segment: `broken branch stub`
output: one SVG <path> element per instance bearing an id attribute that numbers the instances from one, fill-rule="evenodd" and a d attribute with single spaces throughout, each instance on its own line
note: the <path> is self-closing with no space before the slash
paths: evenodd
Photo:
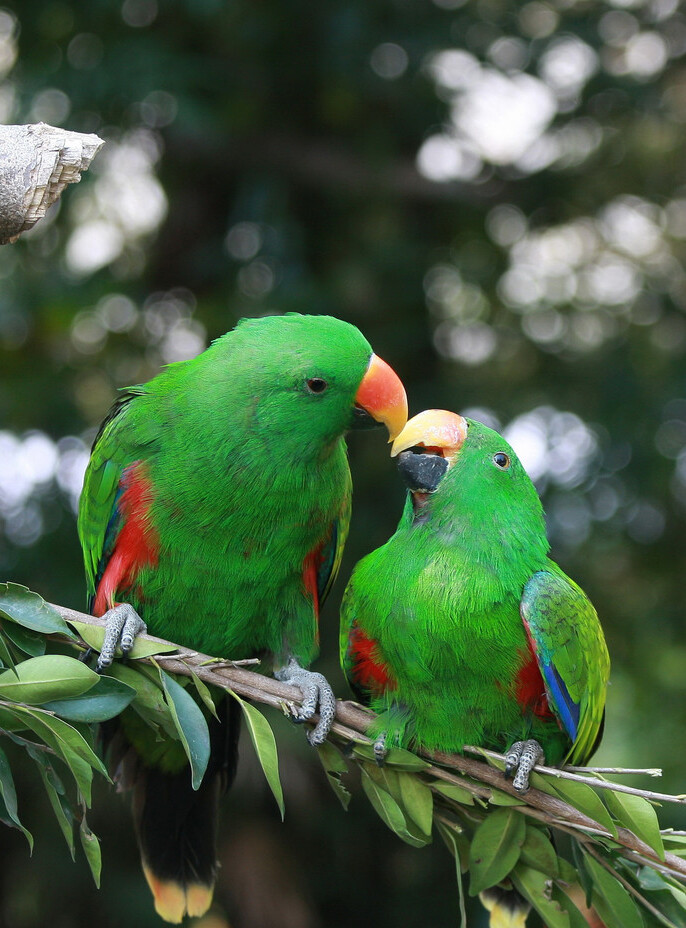
<path id="1" fill-rule="evenodd" d="M 94 134 L 84 134 L 50 126 L 44 123 L 31 125 L 13 126 L 0 126 L 0 244 L 11 243 L 43 217 L 52 203 L 59 198 L 67 184 L 79 182 L 81 173 L 87 169 L 105 141 Z"/>

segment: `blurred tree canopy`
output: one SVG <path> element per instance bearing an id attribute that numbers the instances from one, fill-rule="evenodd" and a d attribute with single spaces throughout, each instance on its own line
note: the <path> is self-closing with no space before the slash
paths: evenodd
<path id="1" fill-rule="evenodd" d="M 412 412 L 435 405 L 467 412 L 505 431 L 543 494 L 555 557 L 586 589 L 603 619 L 613 663 L 605 741 L 599 756 L 606 763 L 664 767 L 663 789 L 683 793 L 686 668 L 681 547 L 686 517 L 686 16 L 676 0 L 528 0 L 396 0 L 390 3 L 215 0 L 19 0 L 0 6 L 0 123 L 44 122 L 102 136 L 108 143 L 78 187 L 18 244 L 0 249 L 0 574 L 65 605 L 84 606 L 84 582 L 73 516 L 90 442 L 118 387 L 146 380 L 165 363 L 195 354 L 242 316 L 293 311 L 334 314 L 355 323 L 406 381 Z M 347 815 L 335 805 L 300 732 L 277 720 L 286 796 L 286 825 L 281 825 L 248 756 L 222 832 L 217 917 L 246 928 L 455 923 L 452 861 L 442 847 L 412 850 L 384 830 L 358 789 Z M 30 865 L 22 836 L 8 833 L 0 846 L 0 921 L 9 926 L 157 924 L 138 866 L 125 800 L 102 787 L 92 823 L 103 840 L 103 889 L 95 893 L 84 862 L 70 863 L 36 785 L 36 803 L 25 816 L 38 844 Z M 326 606 L 320 668 L 345 692 L 336 664 L 337 606 L 353 563 L 393 532 L 403 493 L 378 433 L 349 441 L 356 496 L 352 530 L 336 594 Z M 672 810 L 665 824 L 685 827 Z"/>

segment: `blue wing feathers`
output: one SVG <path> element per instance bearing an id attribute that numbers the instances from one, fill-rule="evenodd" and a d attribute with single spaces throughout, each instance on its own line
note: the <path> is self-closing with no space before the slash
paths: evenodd
<path id="1" fill-rule="evenodd" d="M 576 741 L 580 715 L 580 705 L 574 701 L 553 664 L 546 663 L 541 666 L 545 682 L 554 701 L 556 710 L 564 727 L 572 740 Z"/>

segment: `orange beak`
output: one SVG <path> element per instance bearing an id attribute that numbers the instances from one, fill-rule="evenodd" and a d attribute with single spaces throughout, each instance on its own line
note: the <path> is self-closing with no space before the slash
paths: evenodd
<path id="1" fill-rule="evenodd" d="M 467 421 L 460 415 L 444 410 L 429 409 L 420 413 L 407 422 L 405 426 L 395 439 L 390 456 L 396 456 L 401 452 L 413 447 L 420 446 L 438 452 L 446 459 L 452 463 L 462 446 L 467 436 Z"/>
<path id="2" fill-rule="evenodd" d="M 407 420 L 408 408 L 406 393 L 402 383 L 397 375 L 389 365 L 376 355 L 372 354 L 367 370 L 361 382 L 355 397 L 355 403 L 365 411 L 375 420 L 385 425 L 389 433 L 389 441 L 393 441 L 403 428 Z"/>

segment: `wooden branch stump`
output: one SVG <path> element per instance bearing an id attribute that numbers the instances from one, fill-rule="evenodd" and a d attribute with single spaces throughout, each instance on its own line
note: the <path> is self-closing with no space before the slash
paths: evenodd
<path id="1" fill-rule="evenodd" d="M 12 243 L 44 216 L 50 206 L 59 198 L 67 184 L 79 182 L 81 173 L 88 169 L 93 159 L 104 143 L 97 135 L 78 133 L 39 123 L 20 126 L 0 126 L 0 244 Z"/>

